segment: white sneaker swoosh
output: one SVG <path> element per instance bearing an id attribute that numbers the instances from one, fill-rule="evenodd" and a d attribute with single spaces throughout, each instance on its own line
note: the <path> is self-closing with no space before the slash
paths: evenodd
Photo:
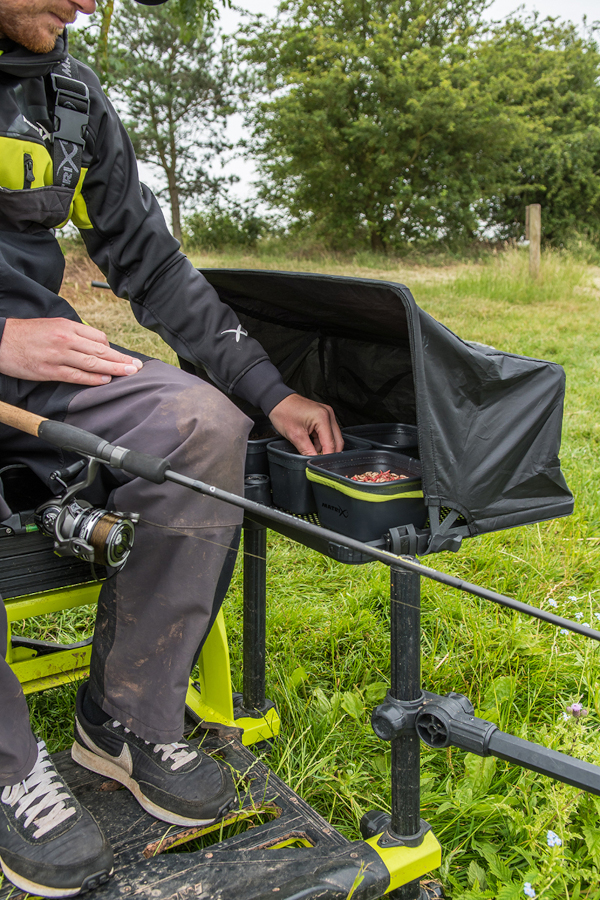
<path id="1" fill-rule="evenodd" d="M 81 740 L 87 748 L 97 755 L 117 765 L 125 771 L 128 775 L 132 775 L 133 769 L 133 763 L 130 750 L 126 742 L 124 743 L 120 754 L 116 757 L 108 753 L 98 746 L 95 743 L 86 733 L 76 718 L 76 726 L 78 734 Z"/>

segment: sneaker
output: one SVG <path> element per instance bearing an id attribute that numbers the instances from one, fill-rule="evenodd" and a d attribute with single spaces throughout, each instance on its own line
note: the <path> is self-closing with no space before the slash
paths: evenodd
<path id="1" fill-rule="evenodd" d="M 41 740 L 38 744 L 38 758 L 32 772 L 20 783 L 2 788 L 0 796 L 0 864 L 5 877 L 21 890 L 34 895 L 51 898 L 70 897 L 99 886 L 109 880 L 113 867 L 113 855 L 112 850 L 91 814 L 80 805 L 55 769 L 44 744 Z"/>
<path id="2" fill-rule="evenodd" d="M 119 782 L 130 790 L 144 809 L 153 816 L 170 824 L 187 825 L 208 825 L 220 818 L 236 803 L 237 795 L 229 770 L 185 740 L 166 744 L 151 743 L 135 735 L 131 730 L 112 718 L 101 725 L 95 725 L 86 720 L 82 707 L 86 685 L 82 685 L 77 693 L 75 728 L 75 741 L 72 748 L 72 759 L 84 767 Z"/>

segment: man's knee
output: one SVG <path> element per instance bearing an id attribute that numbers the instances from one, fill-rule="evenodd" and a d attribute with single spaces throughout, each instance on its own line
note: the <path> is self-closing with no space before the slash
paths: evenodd
<path id="1" fill-rule="evenodd" d="M 208 467 L 213 471 L 215 479 L 219 480 L 219 473 L 233 472 L 235 468 L 241 469 L 246 451 L 248 435 L 252 426 L 252 421 L 233 404 L 227 397 L 214 387 L 199 381 L 197 385 L 190 385 L 174 399 L 176 431 L 180 440 L 179 448 L 175 453 L 178 462 L 186 471 L 199 465 L 204 471 Z"/>
<path id="2" fill-rule="evenodd" d="M 225 395 L 212 385 L 194 376 L 153 359 L 136 375 L 106 385 L 80 392 L 71 403 L 66 421 L 98 434 L 115 443 L 123 442 L 124 446 L 170 459 L 173 467 L 190 474 L 204 463 L 211 465 L 243 459 L 252 422 Z"/>

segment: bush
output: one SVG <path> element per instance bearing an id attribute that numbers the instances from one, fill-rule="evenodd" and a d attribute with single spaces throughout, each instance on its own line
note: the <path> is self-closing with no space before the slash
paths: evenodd
<path id="1" fill-rule="evenodd" d="M 226 247 L 246 248 L 251 249 L 256 246 L 260 238 L 266 235 L 270 230 L 267 222 L 252 211 L 240 209 L 224 210 L 219 206 L 195 212 L 184 220 L 183 236 L 186 249 L 222 249 Z"/>

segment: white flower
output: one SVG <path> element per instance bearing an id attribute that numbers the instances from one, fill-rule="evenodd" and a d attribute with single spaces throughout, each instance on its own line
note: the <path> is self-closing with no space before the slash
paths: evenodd
<path id="1" fill-rule="evenodd" d="M 548 605 L 551 607 L 556 608 L 558 605 L 557 601 L 551 598 L 549 598 L 548 601 Z"/>
<path id="2" fill-rule="evenodd" d="M 528 882 L 526 882 L 523 887 L 523 891 L 526 896 L 530 898 L 535 898 L 536 896 L 535 890 L 533 889 L 532 885 Z"/>

